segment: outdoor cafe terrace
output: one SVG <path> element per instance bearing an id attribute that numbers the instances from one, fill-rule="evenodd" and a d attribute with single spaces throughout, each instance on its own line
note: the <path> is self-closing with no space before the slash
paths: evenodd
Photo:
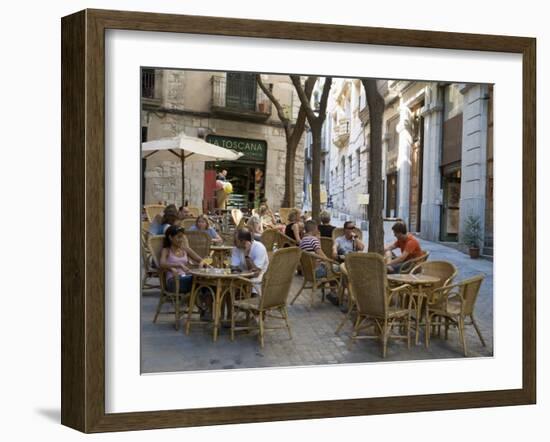
<path id="1" fill-rule="evenodd" d="M 428 348 L 425 344 L 424 327 L 420 324 L 419 341 L 415 343 L 415 326 L 411 331 L 411 346 L 407 349 L 407 341 L 403 339 L 389 339 L 385 359 L 382 355 L 380 339 L 366 339 L 356 340 L 350 346 L 350 338 L 353 328 L 354 312 L 346 321 L 347 304 L 336 306 L 320 297 L 322 291 L 318 289 L 312 305 L 309 290 L 305 289 L 293 304 L 289 305 L 303 283 L 303 276 L 297 273 L 293 277 L 288 299 L 288 316 L 292 337 L 284 327 L 276 330 L 266 330 L 264 346 L 260 345 L 257 332 L 235 332 L 235 339 L 231 341 L 229 323 L 222 323 L 214 341 L 212 324 L 193 324 L 187 335 L 185 324 L 188 315 L 183 316 L 178 330 L 174 325 L 174 314 L 161 314 L 155 324 L 153 320 L 159 300 L 160 288 L 146 288 L 142 291 L 141 318 L 142 373 L 298 366 L 455 358 L 463 358 L 464 354 L 457 327 L 450 327 L 447 340 L 442 334 L 432 333 Z M 475 305 L 475 319 L 485 342 L 483 346 L 473 326 L 465 327 L 465 339 L 469 357 L 487 357 L 493 355 L 493 262 L 481 259 L 473 260 L 459 251 L 441 244 L 420 240 L 421 248 L 429 253 L 429 261 L 449 261 L 459 270 L 453 284 L 478 275 L 484 276 Z M 385 223 L 385 242 L 392 240 L 391 224 Z M 163 305 L 163 311 L 169 311 L 173 306 Z M 363 239 L 367 241 L 367 232 L 363 230 Z M 265 325 L 271 325 L 268 317 Z M 343 323 L 338 333 L 337 328 Z"/>

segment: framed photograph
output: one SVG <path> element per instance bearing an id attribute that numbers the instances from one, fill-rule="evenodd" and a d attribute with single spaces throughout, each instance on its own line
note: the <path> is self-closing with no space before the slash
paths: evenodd
<path id="1" fill-rule="evenodd" d="M 62 423 L 85 433 L 530 404 L 536 402 L 536 173 L 535 38 L 96 10 L 87 10 L 62 18 Z"/>

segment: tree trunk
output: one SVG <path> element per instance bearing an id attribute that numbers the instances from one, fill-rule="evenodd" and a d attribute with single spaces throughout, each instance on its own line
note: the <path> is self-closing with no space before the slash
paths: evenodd
<path id="1" fill-rule="evenodd" d="M 311 126 L 312 136 L 312 182 L 311 184 L 312 188 L 311 192 L 312 202 L 312 219 L 319 223 L 320 211 L 320 176 L 321 154 L 321 135 L 322 125 L 317 123 Z"/>
<path id="2" fill-rule="evenodd" d="M 291 79 L 299 96 L 300 101 L 305 112 L 312 132 L 312 200 L 312 218 L 318 222 L 320 213 L 320 176 L 321 154 L 321 134 L 324 121 L 326 117 L 326 110 L 328 101 L 328 97 L 332 83 L 332 77 L 327 77 L 324 79 L 323 90 L 321 96 L 318 114 L 317 116 L 311 106 L 310 97 L 306 95 L 302 86 L 300 76 L 296 75 L 290 75 Z M 306 81 L 306 85 L 317 82 L 317 77 L 309 77 Z"/>
<path id="3" fill-rule="evenodd" d="M 383 254 L 384 244 L 383 215 L 382 217 L 383 205 L 382 166 L 382 120 L 384 109 L 384 100 L 377 87 L 377 81 L 374 79 L 361 79 L 366 93 L 367 104 L 369 109 L 370 141 L 370 162 L 371 170 L 369 171 L 372 187 L 369 191 L 369 234 L 368 251 Z"/>
<path id="4" fill-rule="evenodd" d="M 287 142 L 287 147 L 285 163 L 285 188 L 284 195 L 282 203 L 282 207 L 295 207 L 296 202 L 295 187 L 295 166 L 297 147 L 297 143 L 292 139 Z"/>

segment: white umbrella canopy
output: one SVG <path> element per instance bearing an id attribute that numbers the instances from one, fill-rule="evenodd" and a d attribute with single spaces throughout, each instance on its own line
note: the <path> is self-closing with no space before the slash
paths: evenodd
<path id="1" fill-rule="evenodd" d="M 223 148 L 207 142 L 199 138 L 188 136 L 184 132 L 174 137 L 149 141 L 142 144 L 142 156 L 146 158 L 158 151 L 162 151 L 166 150 L 170 151 L 180 159 L 182 152 L 185 160 L 196 161 L 207 161 L 215 159 L 233 161 L 241 157 L 244 154 L 229 149 Z"/>
<path id="2" fill-rule="evenodd" d="M 198 138 L 189 136 L 182 132 L 174 137 L 158 139 L 142 143 L 142 157 L 145 159 L 160 151 L 169 151 L 181 160 L 182 172 L 182 206 L 185 200 L 184 195 L 185 186 L 184 183 L 184 167 L 185 161 L 201 161 L 222 160 L 233 161 L 239 159 L 243 153 L 220 147 Z"/>

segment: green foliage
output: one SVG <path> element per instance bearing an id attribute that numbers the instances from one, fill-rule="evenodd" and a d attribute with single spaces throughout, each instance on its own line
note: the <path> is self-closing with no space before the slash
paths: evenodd
<path id="1" fill-rule="evenodd" d="M 471 247 L 479 247 L 481 240 L 481 226 L 479 217 L 470 215 L 466 220 L 464 234 L 464 243 Z"/>

